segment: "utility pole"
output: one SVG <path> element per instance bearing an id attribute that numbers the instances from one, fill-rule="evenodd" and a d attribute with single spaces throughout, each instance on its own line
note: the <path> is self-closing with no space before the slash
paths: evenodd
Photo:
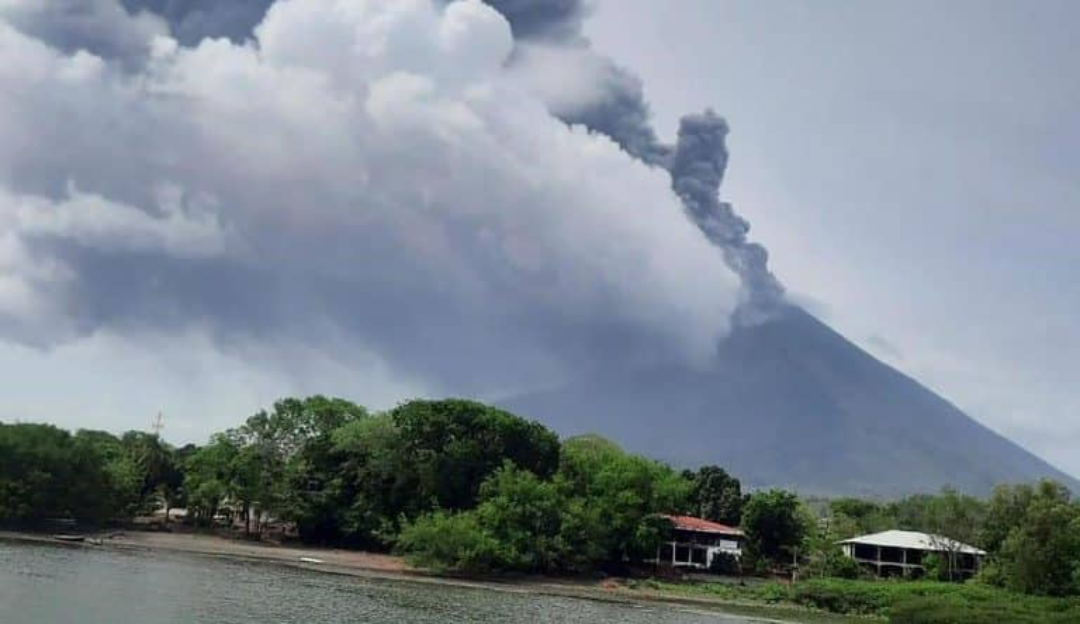
<path id="1" fill-rule="evenodd" d="M 792 560 L 791 581 L 791 585 L 793 589 L 796 584 L 798 576 L 798 547 L 794 546 L 792 549 Z"/>
<path id="2" fill-rule="evenodd" d="M 160 438 L 160 434 L 164 427 L 163 413 L 160 410 L 152 423 L 151 427 L 154 436 Z"/>

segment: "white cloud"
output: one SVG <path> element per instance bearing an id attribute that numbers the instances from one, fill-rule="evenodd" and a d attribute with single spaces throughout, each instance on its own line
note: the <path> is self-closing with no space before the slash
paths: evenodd
<path id="1" fill-rule="evenodd" d="M 443 9 L 425 0 L 292 0 L 274 5 L 248 45 L 210 39 L 190 49 L 152 32 L 145 66 L 121 69 L 86 52 L 63 53 L 0 22 L 0 134 L 12 139 L 0 145 L 0 214 L 16 214 L 2 223 L 0 281 L 6 339 L 26 342 L 61 341 L 102 332 L 131 336 L 202 330 L 220 350 L 253 340 L 286 351 L 297 344 L 318 345 L 337 361 L 353 361 L 360 371 L 376 359 L 387 373 L 449 391 L 491 393 L 538 384 L 594 367 L 654 360 L 703 360 L 711 353 L 737 300 L 738 282 L 683 212 L 666 176 L 628 157 L 608 140 L 561 124 L 502 68 L 513 43 L 504 18 L 478 1 L 462 0 Z M 26 326 L 36 307 L 54 310 L 31 334 Z M 29 257 L 58 275 L 29 276 Z"/>

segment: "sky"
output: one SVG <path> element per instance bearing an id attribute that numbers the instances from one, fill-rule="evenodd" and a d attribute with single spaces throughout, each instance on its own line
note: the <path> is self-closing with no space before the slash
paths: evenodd
<path id="1" fill-rule="evenodd" d="M 237 12 L 218 17 L 195 0 L 183 16 L 152 13 L 176 5 L 150 0 L 0 0 L 0 207 L 0 373 L 6 381 L 0 420 L 43 420 L 70 427 L 145 428 L 161 410 L 169 440 L 197 441 L 285 395 L 322 392 L 385 408 L 408 397 L 453 394 L 493 397 L 565 380 L 604 367 L 662 361 L 701 362 L 763 283 L 782 281 L 788 296 L 879 357 L 926 384 L 981 421 L 1073 474 L 1080 474 L 1080 330 L 1071 322 L 1080 308 L 1080 252 L 1071 240 L 1080 230 L 1080 82 L 1072 76 L 1072 32 L 1080 11 L 1072 2 L 851 3 L 596 0 L 583 12 L 576 0 L 490 0 L 502 14 L 477 2 L 433 3 L 428 0 L 313 0 L 277 3 L 263 21 L 260 0 L 230 4 Z M 694 203 L 723 178 L 719 202 Z M 679 129 L 683 115 L 710 109 L 727 121 L 701 115 Z M 200 41 L 203 31 L 234 38 Z"/>

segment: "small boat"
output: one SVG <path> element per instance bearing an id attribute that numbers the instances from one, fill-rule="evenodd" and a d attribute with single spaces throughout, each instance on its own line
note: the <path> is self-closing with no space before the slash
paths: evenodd
<path id="1" fill-rule="evenodd" d="M 299 561 L 306 563 L 321 564 L 325 562 L 320 559 L 308 557 L 299 557 Z"/>
<path id="2" fill-rule="evenodd" d="M 62 534 L 55 534 L 52 538 L 59 541 L 68 542 L 82 542 L 85 540 L 85 536 L 80 535 Z"/>

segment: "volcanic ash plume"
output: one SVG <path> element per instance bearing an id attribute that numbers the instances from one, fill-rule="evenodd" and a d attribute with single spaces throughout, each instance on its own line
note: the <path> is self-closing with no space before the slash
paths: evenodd
<path id="1" fill-rule="evenodd" d="M 768 253 L 764 247 L 746 240 L 750 226 L 728 203 L 720 201 L 719 191 L 728 159 L 726 144 L 727 122 L 711 111 L 682 117 L 676 145 L 663 144 L 656 136 L 640 78 L 593 49 L 581 31 L 583 4 L 580 0 L 487 0 L 510 21 L 517 41 L 516 64 L 526 72 L 554 115 L 566 123 L 586 126 L 590 131 L 609 137 L 630 155 L 647 164 L 670 172 L 672 187 L 690 217 L 712 244 L 720 248 L 724 261 L 740 277 L 745 293 L 736 320 L 750 323 L 767 315 L 782 301 L 784 289 L 767 267 Z"/>
<path id="2" fill-rule="evenodd" d="M 722 250 L 725 261 L 739 276 L 747 292 L 748 298 L 740 311 L 741 320 L 751 322 L 762 315 L 766 315 L 782 300 L 784 289 L 768 268 L 768 252 L 763 246 L 747 241 L 750 224 L 734 212 L 731 205 L 719 200 L 719 189 L 722 182 L 728 158 L 725 141 L 728 130 L 727 122 L 711 111 L 702 114 L 685 116 L 681 119 L 677 144 L 669 166 L 673 187 L 691 217 L 712 243 Z"/>

